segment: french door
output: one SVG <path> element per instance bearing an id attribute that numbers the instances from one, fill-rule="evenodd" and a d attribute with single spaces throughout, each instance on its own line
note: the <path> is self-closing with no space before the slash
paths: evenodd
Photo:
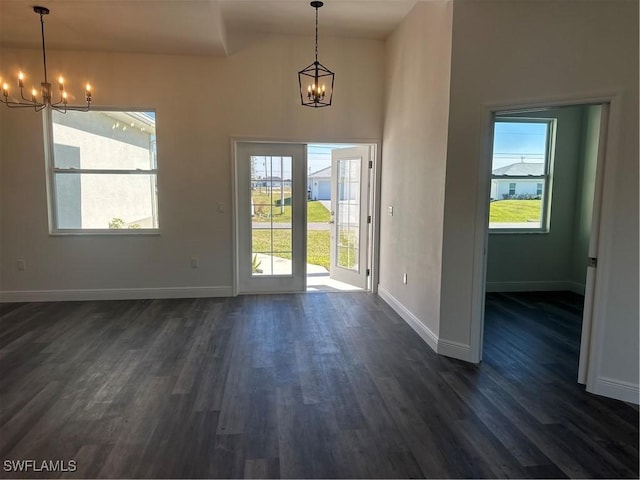
<path id="1" fill-rule="evenodd" d="M 332 150 L 331 241 L 330 254 L 331 258 L 330 273 L 331 278 L 363 289 L 367 288 L 368 263 L 369 215 L 369 178 L 371 155 L 371 148 L 368 144 L 354 147 Z"/>
<path id="2" fill-rule="evenodd" d="M 292 144 L 237 142 L 236 147 L 235 163 L 236 177 L 237 285 L 239 293 L 271 293 L 304 291 L 306 287 L 306 262 L 305 258 L 306 242 L 305 230 L 306 220 L 306 146 L 302 144 Z"/>

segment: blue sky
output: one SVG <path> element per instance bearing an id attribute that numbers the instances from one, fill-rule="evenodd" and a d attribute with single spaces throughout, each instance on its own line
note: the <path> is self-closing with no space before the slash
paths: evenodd
<path id="1" fill-rule="evenodd" d="M 309 144 L 307 152 L 308 166 L 308 170 L 307 174 L 321 170 L 331 165 L 331 150 L 338 148 L 345 148 L 353 145 L 343 144 Z M 276 160 L 273 162 L 271 175 L 275 176 L 279 176 L 286 179 L 291 178 L 291 171 L 289 162 L 284 161 L 284 175 L 280 175 L 279 160 L 275 156 Z M 256 163 L 256 174 L 260 176 L 265 176 L 264 169 L 264 162 L 263 157 L 259 157 Z M 266 176 L 270 176 L 268 171 Z"/>
<path id="2" fill-rule="evenodd" d="M 493 164 L 492 170 L 516 163 L 521 161 L 522 157 L 525 163 L 540 163 L 544 162 L 546 142 L 547 123 L 533 122 L 501 122 L 495 122 L 494 135 Z"/>

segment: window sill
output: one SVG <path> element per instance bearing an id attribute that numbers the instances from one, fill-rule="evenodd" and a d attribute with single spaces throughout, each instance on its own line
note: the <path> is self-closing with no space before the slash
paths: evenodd
<path id="1" fill-rule="evenodd" d="M 77 230 L 65 229 L 63 230 L 54 230 L 49 233 L 50 236 L 138 236 L 142 235 L 147 236 L 160 236 L 160 229 L 81 229 Z"/>
<path id="2" fill-rule="evenodd" d="M 507 228 L 501 229 L 497 228 L 491 229 L 490 227 L 489 232 L 490 235 L 496 234 L 500 235 L 509 234 L 521 234 L 528 235 L 535 234 L 533 235 L 540 234 L 548 234 L 550 233 L 548 229 L 511 229 Z"/>

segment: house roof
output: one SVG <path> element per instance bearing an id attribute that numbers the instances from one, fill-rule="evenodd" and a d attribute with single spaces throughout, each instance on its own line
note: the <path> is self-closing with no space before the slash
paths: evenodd
<path id="1" fill-rule="evenodd" d="M 493 170 L 491 174 L 501 176 L 539 176 L 544 174 L 544 163 L 529 163 L 519 162 Z"/>
<path id="2" fill-rule="evenodd" d="M 308 178 L 312 179 L 315 178 L 330 178 L 331 176 L 331 166 L 325 168 L 315 172 L 308 175 Z"/>

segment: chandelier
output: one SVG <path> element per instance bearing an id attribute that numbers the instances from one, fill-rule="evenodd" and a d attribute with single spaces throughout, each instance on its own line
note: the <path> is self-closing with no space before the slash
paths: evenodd
<path id="1" fill-rule="evenodd" d="M 79 111 L 89 111 L 92 98 L 91 87 L 88 83 L 85 88 L 85 95 L 86 105 L 75 106 L 68 104 L 68 97 L 64 85 L 64 78 L 60 75 L 58 82 L 59 98 L 57 102 L 53 100 L 54 95 L 52 84 L 48 82 L 47 71 L 43 16 L 49 14 L 49 9 L 41 6 L 33 6 L 34 12 L 40 15 L 42 44 L 42 51 L 44 70 L 44 80 L 41 84 L 40 95 L 40 99 L 37 98 L 38 93 L 36 88 L 32 88 L 30 98 L 26 98 L 24 94 L 24 81 L 25 77 L 22 71 L 19 72 L 18 79 L 18 83 L 21 98 L 17 101 L 10 100 L 9 95 L 9 86 L 5 81 L 2 85 L 2 95 L 0 98 L 0 102 L 5 104 L 11 108 L 24 108 L 31 107 L 37 112 L 47 108 L 59 111 L 65 114 L 68 110 Z"/>
<path id="2" fill-rule="evenodd" d="M 315 61 L 304 69 L 298 72 L 301 101 L 302 105 L 316 108 L 330 106 L 332 101 L 333 90 L 335 74 L 318 61 L 318 9 L 323 6 L 323 1 L 313 1 L 309 4 L 315 9 Z"/>

